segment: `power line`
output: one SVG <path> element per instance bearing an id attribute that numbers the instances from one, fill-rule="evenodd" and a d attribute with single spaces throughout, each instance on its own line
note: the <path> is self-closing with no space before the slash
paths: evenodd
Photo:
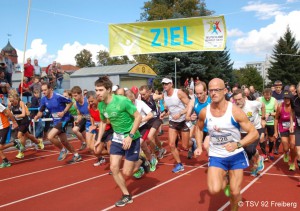
<path id="1" fill-rule="evenodd" d="M 45 10 L 43 10 L 35 8 L 30 8 L 33 10 L 45 13 L 48 13 L 49 14 L 62 16 L 75 19 L 86 21 L 96 23 L 104 24 L 108 25 L 110 23 L 103 22 L 96 20 L 84 18 L 76 16 L 66 14 L 54 12 Z"/>

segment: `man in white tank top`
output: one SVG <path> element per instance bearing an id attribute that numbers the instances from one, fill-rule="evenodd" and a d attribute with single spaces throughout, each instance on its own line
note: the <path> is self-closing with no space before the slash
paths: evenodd
<path id="1" fill-rule="evenodd" d="M 238 210 L 238 203 L 242 198 L 240 193 L 243 179 L 243 170 L 249 166 L 248 159 L 243 147 L 252 143 L 259 137 L 258 132 L 242 110 L 235 105 L 225 100 L 226 89 L 225 86 L 224 81 L 218 78 L 214 78 L 209 82 L 208 89 L 211 99 L 211 104 L 201 110 L 196 127 L 196 138 L 198 147 L 195 151 L 195 155 L 198 156 L 202 153 L 202 138 L 204 125 L 206 125 L 210 136 L 208 175 L 208 189 L 211 194 L 215 195 L 222 191 L 226 186 L 226 172 L 228 171 L 230 186 L 227 187 L 230 191 L 230 196 L 231 210 Z M 241 140 L 240 127 L 248 134 Z"/>
<path id="2" fill-rule="evenodd" d="M 176 146 L 176 140 L 180 132 L 182 143 L 182 148 L 188 149 L 194 144 L 190 141 L 189 137 L 189 133 L 190 129 L 186 124 L 185 117 L 187 110 L 187 106 L 189 102 L 189 99 L 186 93 L 179 89 L 174 89 L 173 86 L 172 80 L 168 78 L 163 78 L 162 82 L 164 90 L 164 96 L 165 109 L 160 116 L 161 120 L 168 112 L 169 116 L 169 145 L 172 153 L 177 163 L 172 172 L 176 173 L 184 170 L 179 154 L 178 150 Z"/>

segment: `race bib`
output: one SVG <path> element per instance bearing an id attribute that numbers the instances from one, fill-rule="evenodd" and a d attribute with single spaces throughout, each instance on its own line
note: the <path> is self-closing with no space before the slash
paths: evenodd
<path id="1" fill-rule="evenodd" d="M 188 128 L 191 128 L 193 125 L 191 121 L 186 121 L 185 123 Z"/>
<path id="2" fill-rule="evenodd" d="M 289 129 L 290 127 L 290 122 L 282 122 L 282 125 L 284 129 Z"/>
<path id="3" fill-rule="evenodd" d="M 85 120 L 90 120 L 91 117 L 90 114 L 87 114 L 83 115 L 83 118 L 87 119 Z"/>
<path id="4" fill-rule="evenodd" d="M 100 123 L 101 122 L 94 122 L 94 125 L 98 127 Z"/>
<path id="5" fill-rule="evenodd" d="M 52 113 L 52 117 L 55 119 L 61 119 L 58 115 L 58 113 Z"/>
<path id="6" fill-rule="evenodd" d="M 114 132 L 113 135 L 112 141 L 122 144 L 123 144 L 123 142 L 124 138 L 125 138 L 123 134 L 119 134 Z"/>
<path id="7" fill-rule="evenodd" d="M 214 145 L 221 147 L 225 144 L 231 142 L 233 142 L 234 141 L 232 136 L 231 133 L 212 133 L 210 137 L 211 137 L 210 140 Z"/>
<path id="8" fill-rule="evenodd" d="M 270 123 L 274 121 L 274 117 L 273 116 L 269 116 L 267 120 L 265 121 L 268 123 Z"/>

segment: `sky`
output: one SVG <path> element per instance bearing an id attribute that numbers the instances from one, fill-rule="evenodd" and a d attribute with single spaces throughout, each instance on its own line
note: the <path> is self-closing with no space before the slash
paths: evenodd
<path id="1" fill-rule="evenodd" d="M 36 0 L 31 0 L 30 12 L 27 37 L 27 42 L 25 42 L 26 24 L 29 0 L 0 0 L 1 6 L 1 16 L 2 16 L 0 36 L 0 48 L 5 47 L 9 39 L 13 47 L 17 49 L 19 64 L 23 63 L 25 44 L 26 48 L 25 58 L 29 57 L 38 59 L 41 66 L 46 66 L 54 60 L 63 64 L 69 64 L 76 65 L 75 57 L 81 50 L 86 49 L 90 51 L 93 55 L 93 60 L 96 64 L 96 54 L 101 50 L 108 50 L 109 37 L 108 30 L 108 24 L 127 23 L 131 23 L 139 20 L 145 0 Z M 214 15 L 224 15 L 227 29 L 227 41 L 226 46 L 229 51 L 231 60 L 234 62 L 234 68 L 244 67 L 247 62 L 253 62 L 262 61 L 271 56 L 273 49 L 279 38 L 283 36 L 288 25 L 299 43 L 300 43 L 300 29 L 299 25 L 300 15 L 300 0 L 263 0 L 259 1 L 235 0 L 205 0 L 207 9 L 214 11 Z"/>

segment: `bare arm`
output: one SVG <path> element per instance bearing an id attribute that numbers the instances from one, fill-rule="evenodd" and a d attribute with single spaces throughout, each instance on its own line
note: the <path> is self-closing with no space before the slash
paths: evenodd
<path id="1" fill-rule="evenodd" d="M 194 153 L 197 156 L 201 155 L 202 151 L 202 145 L 203 135 L 204 123 L 206 116 L 206 108 L 205 108 L 203 109 L 202 109 L 199 115 L 197 123 L 195 127 L 195 137 L 197 144 L 197 148 Z"/>
<path id="2" fill-rule="evenodd" d="M 277 138 L 278 138 L 278 123 L 280 116 L 280 112 L 281 104 L 279 104 L 276 108 L 275 116 L 274 125 L 274 137 Z"/>

